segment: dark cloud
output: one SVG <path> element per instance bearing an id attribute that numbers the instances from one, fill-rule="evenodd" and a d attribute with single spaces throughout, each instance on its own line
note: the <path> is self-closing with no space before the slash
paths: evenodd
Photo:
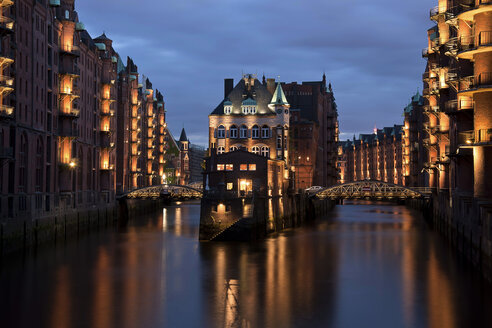
<path id="1" fill-rule="evenodd" d="M 239 78 L 242 71 L 263 74 L 272 77 L 280 76 L 282 81 L 299 81 L 318 80 L 325 71 L 334 88 L 339 110 L 341 128 L 344 136 L 371 131 L 376 123 L 378 127 L 402 123 L 402 109 L 420 86 L 425 63 L 420 56 L 421 48 L 426 46 L 426 29 L 432 25 L 428 18 L 430 0 L 403 1 L 399 0 L 269 0 L 192 0 L 170 1 L 142 0 L 78 0 L 76 4 L 80 19 L 85 22 L 91 35 L 96 36 L 105 31 L 123 57 L 128 55 L 134 58 L 141 72 L 151 79 L 155 87 L 163 91 L 168 112 L 168 124 L 176 136 L 184 124 L 193 143 L 207 144 L 208 115 L 223 95 L 223 78 L 230 77 Z"/>

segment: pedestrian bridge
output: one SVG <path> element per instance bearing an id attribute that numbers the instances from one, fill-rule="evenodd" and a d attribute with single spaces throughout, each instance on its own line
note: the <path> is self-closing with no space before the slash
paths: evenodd
<path id="1" fill-rule="evenodd" d="M 321 190 L 316 193 L 313 196 L 323 199 L 326 198 L 330 198 L 335 200 L 340 199 L 375 199 L 379 200 L 388 199 L 414 199 L 429 196 L 431 192 L 430 188 L 411 188 L 380 181 L 366 180 L 342 184 Z"/>
<path id="2" fill-rule="evenodd" d="M 180 200 L 201 198 L 203 194 L 202 187 L 202 183 L 195 183 L 187 185 L 175 185 L 171 184 L 150 186 L 139 189 L 133 190 L 124 194 L 120 195 L 120 198 L 135 199 L 156 199 L 161 198 L 175 200 Z"/>

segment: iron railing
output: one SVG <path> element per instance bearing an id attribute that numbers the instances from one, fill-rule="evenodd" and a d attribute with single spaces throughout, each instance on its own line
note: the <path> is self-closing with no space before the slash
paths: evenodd
<path id="1" fill-rule="evenodd" d="M 465 131 L 459 133 L 458 141 L 459 145 L 474 145 L 486 143 L 492 143 L 492 128 L 488 129 L 484 129 Z"/>
<path id="2" fill-rule="evenodd" d="M 463 91 L 472 90 L 484 87 L 492 87 L 492 72 L 484 72 L 477 75 L 465 77 L 460 80 L 460 91 Z"/>

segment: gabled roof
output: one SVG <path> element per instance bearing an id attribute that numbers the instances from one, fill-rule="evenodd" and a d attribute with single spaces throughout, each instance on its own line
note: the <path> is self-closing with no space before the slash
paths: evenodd
<path id="1" fill-rule="evenodd" d="M 224 115 L 224 105 L 232 105 L 233 107 L 231 115 L 243 115 L 241 106 L 244 100 L 250 98 L 256 101 L 257 111 L 257 115 L 271 115 L 276 113 L 271 109 L 268 106 L 272 98 L 272 94 L 267 89 L 258 79 L 254 79 L 254 81 L 249 88 L 246 85 L 244 77 L 237 84 L 230 93 L 226 95 L 225 99 L 221 101 L 219 105 L 214 109 L 210 115 Z"/>
<path id="2" fill-rule="evenodd" d="M 282 88 L 280 83 L 277 83 L 277 87 L 270 103 L 272 105 L 288 105 L 288 102 Z"/>

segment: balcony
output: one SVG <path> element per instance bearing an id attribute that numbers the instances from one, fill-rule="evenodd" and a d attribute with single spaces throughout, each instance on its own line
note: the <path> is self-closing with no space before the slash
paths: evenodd
<path id="1" fill-rule="evenodd" d="M 106 148 L 111 149 L 115 147 L 115 143 L 108 139 L 110 138 L 102 138 L 100 142 L 100 147 L 102 148 Z"/>
<path id="2" fill-rule="evenodd" d="M 469 112 L 474 110 L 474 104 L 473 100 L 463 100 L 463 99 L 459 101 L 457 100 L 451 100 L 446 102 L 445 105 L 445 113 L 449 115 L 455 115 L 459 113 L 471 113 Z"/>
<path id="3" fill-rule="evenodd" d="M 479 53 L 488 52 L 492 51 L 492 31 L 482 31 L 477 34 L 479 35 L 464 36 L 460 38 L 458 53 L 458 58 L 472 60 L 475 54 Z"/>
<path id="4" fill-rule="evenodd" d="M 422 57 L 425 58 L 429 56 L 429 48 L 424 48 L 422 51 Z"/>
<path id="5" fill-rule="evenodd" d="M 75 77 L 79 77 L 80 75 L 80 69 L 77 67 L 72 66 L 68 67 L 59 67 L 59 74 L 62 75 L 67 75 Z"/>
<path id="6" fill-rule="evenodd" d="M 14 83 L 14 78 L 13 78 L 9 76 L 0 75 L 0 90 L 2 90 L 2 92 L 10 90 L 11 91 L 13 91 Z"/>
<path id="7" fill-rule="evenodd" d="M 13 5 L 13 1 L 11 0 L 0 0 L 0 7 L 1 7 L 5 8 Z"/>
<path id="8" fill-rule="evenodd" d="M 114 170 L 114 165 L 106 163 L 107 164 L 103 164 L 100 168 L 100 171 L 110 171 Z"/>
<path id="9" fill-rule="evenodd" d="M 492 128 L 488 129 L 484 129 L 467 131 L 460 132 L 459 135 L 458 142 L 460 147 L 486 146 L 492 145 Z"/>
<path id="10" fill-rule="evenodd" d="M 60 88 L 59 90 L 59 94 L 62 95 L 70 96 L 75 97 L 79 97 L 80 91 L 80 90 L 78 87 L 74 86 L 73 87 L 69 88 L 71 87 Z"/>
<path id="11" fill-rule="evenodd" d="M 459 90 L 460 94 L 470 94 L 484 92 L 488 92 L 492 91 L 492 72 L 484 72 L 474 76 L 469 76 L 461 79 L 459 85 Z"/>
<path id="12" fill-rule="evenodd" d="M 55 7 L 61 6 L 60 5 L 60 0 L 49 0 L 49 5 Z"/>
<path id="13" fill-rule="evenodd" d="M 424 147 L 428 148 L 433 147 L 436 145 L 436 142 L 432 142 L 431 139 L 432 138 L 425 138 L 424 137 L 423 142 Z"/>
<path id="14" fill-rule="evenodd" d="M 10 119 L 14 118 L 14 107 L 10 106 L 2 105 L 0 105 L 0 119 Z"/>
<path id="15" fill-rule="evenodd" d="M 14 32 L 14 21 L 12 18 L 5 16 L 0 13 L 0 33 L 1 35 L 5 35 L 10 34 Z"/>
<path id="16" fill-rule="evenodd" d="M 79 109 L 71 108 L 70 110 L 66 111 L 59 111 L 59 116 L 61 117 L 74 118 L 78 118 L 80 115 L 80 111 Z"/>
<path id="17" fill-rule="evenodd" d="M 479 0 L 478 2 L 472 1 L 464 6 L 463 6 L 461 11 L 458 16 L 458 18 L 467 21 L 472 21 L 474 18 L 474 16 L 481 13 L 492 12 L 492 0 Z"/>
<path id="18" fill-rule="evenodd" d="M 79 57 L 80 55 L 80 50 L 78 46 L 74 45 L 63 45 L 60 47 L 60 51 L 61 55 L 71 56 L 75 57 Z"/>
<path id="19" fill-rule="evenodd" d="M 439 10 L 439 6 L 437 6 L 431 9 L 430 10 L 430 19 L 433 20 L 437 21 L 438 18 L 440 14 Z"/>

